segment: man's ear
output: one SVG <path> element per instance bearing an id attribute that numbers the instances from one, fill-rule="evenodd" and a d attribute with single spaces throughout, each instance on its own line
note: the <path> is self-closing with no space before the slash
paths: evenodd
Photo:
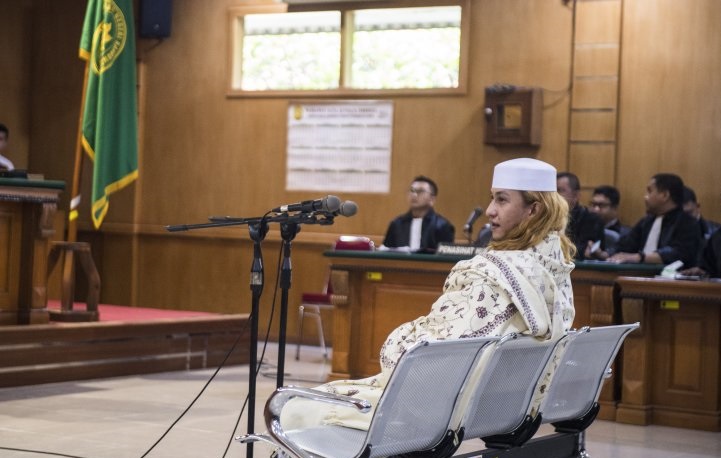
<path id="1" fill-rule="evenodd" d="M 672 200 L 671 199 L 670 191 L 668 190 L 664 190 L 659 192 L 666 197 L 663 198 L 668 201 L 668 200 Z"/>

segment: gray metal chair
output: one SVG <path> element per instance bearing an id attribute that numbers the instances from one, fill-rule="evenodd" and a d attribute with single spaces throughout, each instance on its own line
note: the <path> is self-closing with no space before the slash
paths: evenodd
<path id="1" fill-rule="evenodd" d="M 541 407 L 543 423 L 554 423 L 581 418 L 593 410 L 602 389 L 604 380 L 610 376 L 611 366 L 626 336 L 639 327 L 639 323 L 590 328 L 586 327 L 569 335 L 569 342 L 562 357 Z"/>
<path id="2" fill-rule="evenodd" d="M 482 438 L 489 448 L 510 448 L 521 445 L 533 436 L 540 425 L 540 418 L 530 415 L 535 392 L 541 378 L 545 375 L 547 366 L 560 342 L 564 340 L 565 336 L 555 341 L 543 340 L 528 336 L 509 335 L 495 344 L 493 351 L 485 363 L 475 388 L 472 392 L 458 434 L 467 439 Z"/>
<path id="3" fill-rule="evenodd" d="M 586 457 L 584 432 L 596 418 L 599 410 L 598 398 L 603 387 L 604 380 L 610 376 L 612 364 L 627 335 L 639 327 L 639 323 L 590 328 L 585 327 L 569 335 L 569 340 L 540 409 L 543 423 L 552 423 L 557 432 L 579 434 L 578 457 Z"/>
<path id="4" fill-rule="evenodd" d="M 379 401 L 367 431 L 329 425 L 285 432 L 280 424 L 280 414 L 284 405 L 292 398 L 298 397 L 353 407 L 366 412 L 372 408 L 367 402 L 356 398 L 335 395 L 316 390 L 288 387 L 277 389 L 266 403 L 265 420 L 269 435 L 247 435 L 236 438 L 243 443 L 261 441 L 269 442 L 280 448 L 281 452 L 293 457 L 316 458 L 386 457 L 415 451 L 432 449 L 454 432 L 448 429 L 453 412 L 459 408 L 460 394 L 466 385 L 469 374 L 476 367 L 485 346 L 498 340 L 497 336 L 480 338 L 424 342 L 418 343 L 407 350 L 400 359 Z"/>

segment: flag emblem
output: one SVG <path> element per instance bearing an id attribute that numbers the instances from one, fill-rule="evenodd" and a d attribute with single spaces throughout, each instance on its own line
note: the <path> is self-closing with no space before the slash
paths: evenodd
<path id="1" fill-rule="evenodd" d="M 127 24 L 124 15 L 122 11 L 113 0 L 104 0 L 102 8 L 102 20 L 97 26 L 93 34 L 92 43 L 92 68 L 95 73 L 99 75 L 110 68 L 122 52 L 125 46 L 127 37 Z"/>

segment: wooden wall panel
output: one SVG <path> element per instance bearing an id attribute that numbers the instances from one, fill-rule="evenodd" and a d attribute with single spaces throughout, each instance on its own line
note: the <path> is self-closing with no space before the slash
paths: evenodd
<path id="1" fill-rule="evenodd" d="M 0 18 L 0 74 L 0 123 L 5 124 L 10 131 L 10 141 L 7 155 L 17 168 L 26 169 L 28 165 L 30 138 L 30 109 L 29 105 L 30 91 L 29 76 L 31 72 L 32 50 L 32 10 L 33 0 L 18 0 L 10 2 L 3 2 Z"/>
<path id="2" fill-rule="evenodd" d="M 721 147 L 721 112 L 718 101 L 721 97 L 721 80 L 717 76 L 721 71 L 721 36 L 717 27 L 721 22 L 721 2 L 713 0 L 695 0 L 684 2 L 669 0 L 638 0 L 624 2 L 623 45 L 621 69 L 618 184 L 624 198 L 621 213 L 625 221 L 637 221 L 644 209 L 642 194 L 648 179 L 657 172 L 674 172 L 680 174 L 688 184 L 695 188 L 706 217 L 721 221 L 721 167 L 718 160 Z"/>
<path id="3" fill-rule="evenodd" d="M 346 194 L 341 197 L 359 202 L 360 213 L 329 228 L 306 228 L 299 236 L 298 259 L 309 262 L 296 290 L 318 289 L 326 270 L 317 239 L 329 240 L 342 233 L 369 234 L 379 241 L 390 218 L 405 210 L 405 190 L 412 175 L 426 173 L 439 181 L 438 210 L 460 227 L 472 207 L 485 206 L 494 163 L 528 154 L 579 173 L 585 185 L 615 182 L 623 194 L 621 217 L 629 223 L 643 214 L 642 194 L 647 178 L 660 170 L 677 171 L 696 188 L 706 216 L 721 220 L 721 167 L 715 167 L 721 146 L 721 113 L 716 102 L 721 96 L 721 38 L 716 29 L 721 20 L 721 3 L 711 0 L 651 0 L 578 2 L 578 12 L 574 108 L 617 107 L 617 81 L 604 79 L 613 71 L 616 51 L 603 43 L 621 38 L 619 141 L 613 164 L 604 145 L 569 145 L 569 81 L 571 54 L 571 9 L 561 2 L 486 0 L 472 3 L 468 94 L 457 96 L 407 96 L 394 98 L 395 121 L 390 194 L 384 195 Z M 154 41 L 138 40 L 141 69 L 142 168 L 139 182 L 114 196 L 101 239 L 103 301 L 165 307 L 200 305 L 225 310 L 228 297 L 245 297 L 249 243 L 229 237 L 216 241 L 160 236 L 164 224 L 204 221 L 209 214 L 256 215 L 277 204 L 305 199 L 309 194 L 284 191 L 286 98 L 227 98 L 227 8 L 243 3 L 239 0 L 198 1 L 175 0 L 172 37 L 157 45 Z M 77 44 L 85 6 L 82 0 L 24 0 L 0 18 L 0 25 L 18 24 L 26 17 L 18 5 L 32 6 L 32 52 L 18 47 L 21 57 L 10 59 L 20 69 L 15 81 L 32 81 L 30 110 L 17 100 L 7 109 L 29 118 L 30 169 L 70 182 L 83 65 L 77 58 Z M 538 149 L 483 145 L 483 87 L 498 83 L 546 87 L 542 146 Z M 205 291 L 188 292 L 188 273 L 180 269 L 196 259 Z M 229 274 L 211 275 L 213 258 L 241 270 L 239 283 Z M 87 197 L 82 219 L 88 227 Z M 89 176 L 86 172 L 83 188 L 87 196 Z M 61 208 L 68 206 L 66 192 Z M 227 288 L 225 299 L 218 292 Z"/>
<path id="4" fill-rule="evenodd" d="M 574 84 L 573 93 L 573 100 L 574 108 L 583 109 L 612 109 L 616 108 L 617 102 L 617 83 L 616 78 L 602 77 L 592 78 L 577 79 Z"/>
<path id="5" fill-rule="evenodd" d="M 621 0 L 608 0 L 582 1 L 577 2 L 577 21 L 576 44 L 585 43 L 614 43 L 618 41 L 621 25 L 619 19 L 621 12 Z"/>
<path id="6" fill-rule="evenodd" d="M 575 52 L 575 76 L 595 76 L 599 75 L 608 76 L 617 76 L 619 65 L 619 45 L 615 43 L 605 43 L 603 44 L 577 45 Z"/>
<path id="7" fill-rule="evenodd" d="M 615 148 L 613 144 L 593 143 L 591 144 L 572 144 L 570 150 L 570 170 L 577 174 L 583 188 L 593 188 L 599 185 L 613 183 L 614 169 L 613 170 Z M 589 199 L 585 199 L 580 202 L 585 205 Z"/>
<path id="8" fill-rule="evenodd" d="M 592 142 L 605 141 L 614 141 L 616 134 L 616 116 L 614 112 L 602 111 L 590 111 L 588 112 L 581 112 L 573 113 L 571 124 L 571 140 L 592 141 Z"/>

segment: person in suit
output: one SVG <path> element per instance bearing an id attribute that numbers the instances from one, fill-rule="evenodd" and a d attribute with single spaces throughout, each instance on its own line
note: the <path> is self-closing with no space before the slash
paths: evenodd
<path id="1" fill-rule="evenodd" d="M 409 188 L 407 197 L 410 209 L 390 222 L 382 245 L 387 248 L 397 248 L 408 247 L 411 251 L 428 252 L 435 252 L 439 243 L 444 242 L 453 243 L 455 234 L 455 228 L 447 219 L 434 211 L 434 207 L 439 188 L 432 179 L 422 175 L 414 178 Z"/>
<path id="2" fill-rule="evenodd" d="M 576 247 L 576 259 L 581 260 L 585 259 L 586 248 L 597 241 L 601 241 L 601 248 L 605 250 L 605 245 L 604 224 L 600 217 L 583 206 L 579 204 L 580 182 L 578 178 L 575 174 L 568 172 L 562 172 L 557 175 L 557 183 L 558 193 L 568 202 L 569 208 L 569 222 L 567 228 L 567 235 L 572 240 Z"/>
<path id="3" fill-rule="evenodd" d="M 701 206 L 698 202 L 696 194 L 694 190 L 688 186 L 684 186 L 683 201 L 683 210 L 685 212 L 696 220 L 703 235 L 705 240 L 708 240 L 715 231 L 721 227 L 719 223 L 703 218 L 701 214 Z"/>
<path id="4" fill-rule="evenodd" d="M 698 253 L 703 239 L 697 222 L 682 209 L 684 183 L 678 175 L 667 173 L 660 173 L 653 176 L 647 185 L 645 203 L 648 214 L 635 225 L 628 234 L 619 240 L 616 253 L 611 256 L 604 252 L 598 254 L 598 258 L 620 263 L 639 263 L 668 264 L 680 259 L 686 268 L 696 266 Z"/>
<path id="5" fill-rule="evenodd" d="M 589 210 L 599 216 L 604 221 L 604 228 L 615 232 L 622 236 L 630 232 L 630 227 L 622 224 L 619 220 L 618 215 L 618 208 L 620 201 L 620 194 L 617 188 L 609 185 L 603 185 L 595 188 L 589 205 Z"/>
<path id="6" fill-rule="evenodd" d="M 14 166 L 12 162 L 5 156 L 9 141 L 9 130 L 4 124 L 0 124 L 0 170 L 14 170 Z"/>
<path id="7" fill-rule="evenodd" d="M 685 275 L 696 275 L 706 277 L 721 278 L 721 230 L 716 230 L 707 240 L 699 258 L 698 266 L 683 270 L 681 273 Z"/>
<path id="8" fill-rule="evenodd" d="M 590 211 L 598 215 L 602 220 L 604 224 L 605 244 L 605 250 L 610 253 L 615 252 L 616 246 L 619 239 L 630 231 L 630 227 L 622 224 L 619 220 L 618 215 L 618 208 L 620 201 L 620 194 L 617 188 L 609 185 L 603 185 L 595 188 L 588 207 Z M 587 258 L 592 257 L 589 252 L 585 254 Z"/>

